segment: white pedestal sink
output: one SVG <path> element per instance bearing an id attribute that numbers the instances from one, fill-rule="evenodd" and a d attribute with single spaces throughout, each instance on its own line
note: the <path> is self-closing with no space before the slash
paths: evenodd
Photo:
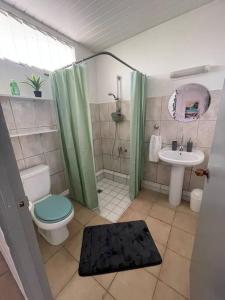
<path id="1" fill-rule="evenodd" d="M 159 151 L 159 158 L 163 161 L 168 163 L 172 165 L 171 172 L 170 182 L 169 197 L 169 201 L 172 206 L 177 206 L 180 204 L 181 200 L 183 183 L 185 167 L 190 166 L 188 167 L 195 166 L 202 163 L 204 159 L 204 154 L 202 151 L 198 150 L 193 150 L 192 152 L 180 151 L 173 151 L 169 148 L 164 148 Z"/>

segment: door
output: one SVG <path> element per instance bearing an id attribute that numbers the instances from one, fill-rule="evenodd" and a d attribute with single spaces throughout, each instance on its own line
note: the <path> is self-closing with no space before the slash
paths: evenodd
<path id="1" fill-rule="evenodd" d="M 43 265 L 30 213 L 28 207 L 28 201 L 25 196 L 15 158 L 4 118 L 2 109 L 0 104 L 0 226 L 3 232 L 8 245 L 19 276 L 28 299 L 31 300 L 53 300 L 49 287 L 48 282 Z"/>
<path id="2" fill-rule="evenodd" d="M 209 172 L 209 179 L 206 181 L 204 191 L 202 204 L 199 218 L 199 222 L 192 257 L 190 276 L 190 290 L 191 300 L 221 300 L 225 299 L 225 86 L 224 84 L 222 99 L 220 103 L 220 107 L 215 132 L 208 168 Z"/>

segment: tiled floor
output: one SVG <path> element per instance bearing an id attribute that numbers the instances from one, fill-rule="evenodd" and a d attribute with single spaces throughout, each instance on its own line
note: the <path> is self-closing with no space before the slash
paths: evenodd
<path id="1" fill-rule="evenodd" d="M 16 282 L 13 277 L 0 251 L 0 299 L 3 300 L 20 300 L 24 299 L 18 287 Z"/>
<path id="2" fill-rule="evenodd" d="M 84 226 L 110 223 L 108 220 L 77 204 L 75 204 L 76 211 L 74 220 L 69 224 L 70 237 L 63 245 L 56 247 L 50 245 L 39 236 L 38 237 L 42 254 L 50 284 L 55 299 L 60 300 L 128 300 L 184 300 L 189 298 L 189 277 L 190 259 L 192 251 L 197 221 L 197 215 L 191 212 L 187 204 L 183 202 L 176 210 L 170 207 L 166 196 L 152 191 L 143 190 L 138 197 L 129 207 L 118 221 L 125 221 L 142 219 L 145 220 L 161 254 L 163 261 L 162 265 L 158 266 L 91 277 L 80 277 L 77 272 L 79 261 L 83 230 Z"/>
<path id="3" fill-rule="evenodd" d="M 98 195 L 99 202 L 100 216 L 101 216 L 107 219 L 112 222 L 116 222 L 122 215 L 129 206 L 131 203 L 129 196 L 128 187 L 128 185 L 123 184 L 104 178 L 97 184 L 97 188 L 102 191 Z"/>

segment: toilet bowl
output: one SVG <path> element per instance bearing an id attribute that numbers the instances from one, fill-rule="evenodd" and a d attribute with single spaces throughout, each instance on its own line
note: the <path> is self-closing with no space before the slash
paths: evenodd
<path id="1" fill-rule="evenodd" d="M 71 221 L 74 215 L 74 209 L 69 199 L 63 196 L 59 195 L 54 195 L 50 194 L 50 185 L 51 187 L 50 178 L 49 167 L 46 165 L 40 165 L 21 171 L 20 175 L 22 180 L 25 193 L 28 198 L 29 202 L 29 207 L 33 220 L 37 226 L 39 232 L 50 244 L 54 245 L 58 245 L 65 241 L 69 237 L 69 232 L 67 228 L 67 224 Z"/>

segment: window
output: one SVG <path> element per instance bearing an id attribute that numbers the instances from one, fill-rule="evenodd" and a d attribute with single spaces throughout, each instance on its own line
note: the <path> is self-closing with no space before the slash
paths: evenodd
<path id="1" fill-rule="evenodd" d="M 55 39 L 49 35 L 27 25 L 20 20 L 18 20 L 5 13 L 0 11 L 0 59 L 8 59 L 17 63 L 22 63 L 42 69 L 52 71 L 69 64 L 75 61 L 75 49 L 68 45 Z"/>

